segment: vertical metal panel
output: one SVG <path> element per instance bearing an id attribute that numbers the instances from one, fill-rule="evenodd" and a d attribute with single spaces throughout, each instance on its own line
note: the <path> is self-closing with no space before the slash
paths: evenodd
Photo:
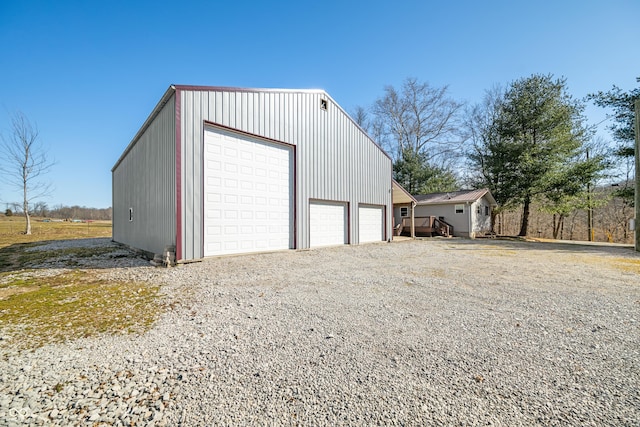
<path id="1" fill-rule="evenodd" d="M 132 143 L 112 171 L 113 190 L 113 240 L 154 253 L 162 253 L 165 246 L 176 244 L 176 202 L 175 119 L 175 96 L 172 96 L 148 125 L 146 129 Z M 133 208 L 133 221 L 129 221 L 129 208 Z"/>
<path id="2" fill-rule="evenodd" d="M 296 153 L 296 239 L 298 248 L 309 248 L 309 199 L 332 200 L 349 203 L 349 242 L 358 243 L 357 207 L 362 204 L 386 206 L 386 230 L 391 230 L 392 213 L 391 196 L 392 163 L 390 159 L 346 114 L 324 91 L 239 90 L 222 88 L 184 88 L 179 91 L 183 107 L 181 126 L 184 178 L 183 228 L 184 259 L 202 258 L 202 167 L 203 123 L 207 121 L 297 146 Z M 327 111 L 320 109 L 320 99 L 327 100 Z"/>

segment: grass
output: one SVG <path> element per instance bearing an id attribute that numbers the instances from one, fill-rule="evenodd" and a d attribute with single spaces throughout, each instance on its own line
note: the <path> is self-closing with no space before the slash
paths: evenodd
<path id="1" fill-rule="evenodd" d="M 0 301 L 0 325 L 19 349 L 33 348 L 52 343 L 61 342 L 76 338 L 93 336 L 102 333 L 142 333 L 153 324 L 160 309 L 158 295 L 159 287 L 148 283 L 117 282 L 101 279 L 92 271 L 73 270 L 68 272 L 47 277 L 32 276 L 28 271 L 21 274 L 15 274 L 13 278 L 0 286 L 0 297 L 5 296 Z"/>
<path id="2" fill-rule="evenodd" d="M 114 247 L 73 248 L 59 249 L 54 252 L 50 251 L 30 250 L 29 249 L 44 242 L 34 242 L 14 245 L 0 248 L 0 272 L 11 271 L 17 269 L 34 267 L 48 262 L 57 261 L 58 264 L 63 263 L 65 267 L 77 267 L 81 258 L 86 258 L 104 256 L 114 251 Z"/>
<path id="3" fill-rule="evenodd" d="M 618 268 L 624 271 L 632 273 L 640 274 L 640 259 L 634 259 L 622 258 L 618 257 L 620 258 L 615 258 L 611 260 L 613 264 L 617 265 Z"/>
<path id="4" fill-rule="evenodd" d="M 42 222 L 40 218 L 36 218 L 32 217 L 32 235 L 24 235 L 25 227 L 25 219 L 21 216 L 0 216 L 0 248 L 16 244 L 38 242 L 49 240 L 57 240 L 100 237 L 112 237 L 112 226 L 111 221 L 99 221 L 88 223 L 56 222 Z"/>
<path id="5" fill-rule="evenodd" d="M 77 268 L 84 257 L 109 257 L 116 247 L 92 247 L 70 248 L 53 251 L 28 249 L 48 241 L 84 238 L 111 237 L 111 222 L 80 223 L 32 221 L 32 235 L 24 235 L 24 217 L 0 217 L 0 336 L 8 339 L 0 342 L 0 346 L 10 345 L 23 350 L 100 334 L 142 333 L 151 327 L 162 309 L 159 294 L 159 286 L 151 283 L 118 281 L 103 279 L 99 270 Z M 46 267 L 55 264 L 56 270 Z"/>
<path id="6" fill-rule="evenodd" d="M 618 271 L 622 271 L 630 273 L 640 274 L 640 258 L 635 257 L 607 256 L 600 256 L 584 253 L 573 252 L 567 256 L 567 260 L 573 263 L 581 263 L 593 266 L 597 266 L 602 269 L 608 269 Z"/>

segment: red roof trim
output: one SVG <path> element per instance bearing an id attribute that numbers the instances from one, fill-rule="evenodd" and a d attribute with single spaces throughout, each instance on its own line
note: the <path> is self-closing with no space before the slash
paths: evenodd
<path id="1" fill-rule="evenodd" d="M 157 116 L 162 109 L 175 93 L 175 86 L 170 86 L 156 105 L 141 127 L 130 142 L 121 155 L 111 170 L 114 171 L 119 165 L 136 143 Z"/>
<path id="2" fill-rule="evenodd" d="M 277 92 L 300 93 L 314 93 L 327 94 L 323 89 L 295 89 L 273 88 L 250 88 L 236 87 L 214 86 L 185 85 L 184 85 L 172 85 L 173 87 L 184 91 L 188 90 L 193 91 L 212 91 L 235 92 Z"/>
<path id="3" fill-rule="evenodd" d="M 281 92 L 288 93 L 316 93 L 326 96 L 368 139 L 391 161 L 393 161 L 392 157 L 357 123 L 324 89 L 290 89 L 268 88 L 243 88 L 235 87 L 213 86 L 183 85 L 171 85 L 177 90 L 204 91 L 238 92 L 253 92 L 276 93 Z"/>

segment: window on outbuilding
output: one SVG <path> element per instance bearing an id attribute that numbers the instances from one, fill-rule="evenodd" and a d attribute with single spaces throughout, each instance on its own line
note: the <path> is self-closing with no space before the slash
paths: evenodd
<path id="1" fill-rule="evenodd" d="M 455 213 L 458 214 L 463 214 L 464 212 L 464 205 L 462 204 L 456 204 L 455 207 Z"/>
<path id="2" fill-rule="evenodd" d="M 489 216 L 490 214 L 490 208 L 489 206 L 485 206 L 485 216 Z"/>
<path id="3" fill-rule="evenodd" d="M 479 216 L 482 212 L 482 205 L 478 204 L 476 208 L 476 211 Z"/>
<path id="4" fill-rule="evenodd" d="M 407 217 L 408 215 L 408 207 L 401 207 L 400 209 L 400 213 L 401 217 Z"/>

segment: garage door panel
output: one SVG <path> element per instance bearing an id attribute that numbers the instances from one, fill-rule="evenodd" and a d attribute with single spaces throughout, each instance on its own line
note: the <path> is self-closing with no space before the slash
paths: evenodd
<path id="1" fill-rule="evenodd" d="M 383 214 L 384 210 L 382 206 L 360 206 L 358 210 L 359 222 L 359 243 L 382 241 L 384 240 L 384 229 Z"/>
<path id="2" fill-rule="evenodd" d="M 206 181 L 207 186 L 208 185 L 219 186 L 221 183 L 221 179 L 216 177 L 208 177 Z"/>
<path id="3" fill-rule="evenodd" d="M 221 250 L 221 244 L 219 243 L 208 243 L 205 248 L 206 251 L 209 252 L 220 252 Z"/>
<path id="4" fill-rule="evenodd" d="M 265 142 L 259 139 L 215 129 L 206 129 L 204 139 L 205 147 L 205 233 L 204 240 L 205 256 L 260 251 L 287 249 L 293 246 L 293 150 L 287 146 Z M 278 159 L 272 164 L 265 164 L 268 158 Z"/>
<path id="5" fill-rule="evenodd" d="M 320 247 L 325 246 L 340 245 L 348 243 L 347 228 L 347 207 L 346 203 L 315 201 L 310 202 L 310 247 Z"/>

